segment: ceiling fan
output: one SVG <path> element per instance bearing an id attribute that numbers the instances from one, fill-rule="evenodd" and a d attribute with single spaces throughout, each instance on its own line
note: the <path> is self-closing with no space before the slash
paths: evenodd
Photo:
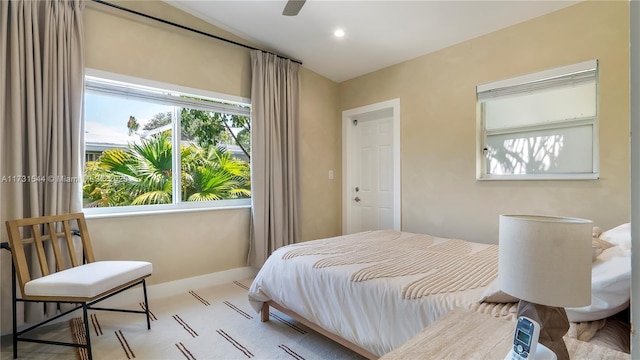
<path id="1" fill-rule="evenodd" d="M 298 15 L 298 14 L 306 1 L 307 0 L 288 0 L 286 5 L 285 6 L 282 14 L 286 16 L 294 16 Z"/>

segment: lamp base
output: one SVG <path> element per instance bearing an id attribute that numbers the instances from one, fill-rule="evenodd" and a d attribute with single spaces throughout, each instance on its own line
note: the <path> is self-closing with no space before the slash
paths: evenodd
<path id="1" fill-rule="evenodd" d="M 540 326 L 539 340 L 538 349 L 543 345 L 554 353 L 558 360 L 569 360 L 569 354 L 564 341 L 563 336 L 567 333 L 570 325 L 565 311 L 563 307 L 553 307 L 531 303 L 521 299 L 518 306 L 518 317 L 525 316 L 537 322 Z"/>

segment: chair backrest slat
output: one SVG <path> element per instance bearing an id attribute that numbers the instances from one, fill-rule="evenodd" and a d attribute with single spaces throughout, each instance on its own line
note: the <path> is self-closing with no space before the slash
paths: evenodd
<path id="1" fill-rule="evenodd" d="M 7 221 L 6 223 L 8 232 L 11 251 L 21 291 L 24 293 L 24 284 L 31 280 L 29 268 L 26 258 L 24 247 L 20 242 L 21 234 L 19 227 L 13 222 Z M 31 241 L 26 243 L 31 243 Z"/>
<path id="2" fill-rule="evenodd" d="M 41 228 L 40 224 L 32 224 L 31 226 L 35 243 L 36 250 L 42 276 L 49 275 L 47 259 L 41 232 Z"/>
<path id="3" fill-rule="evenodd" d="M 82 220 L 78 219 L 78 226 L 84 252 L 84 258 L 87 263 L 95 262 L 95 259 L 90 239 L 89 232 L 83 215 Z"/>
<path id="4" fill-rule="evenodd" d="M 50 222 L 46 225 L 48 225 L 48 230 L 50 237 L 53 240 L 49 242 L 53 250 L 55 261 L 56 266 L 55 271 L 59 271 L 64 268 L 62 260 L 62 256 L 59 245 L 57 240 L 59 235 L 56 229 L 55 222 Z"/>
<path id="5" fill-rule="evenodd" d="M 79 263 L 76 255 L 75 248 L 73 241 L 73 235 L 71 231 L 69 221 L 62 221 L 64 235 L 65 235 L 67 250 L 69 254 L 71 262 L 71 267 L 79 266 Z"/>
<path id="6" fill-rule="evenodd" d="M 76 244 L 73 240 L 75 223 L 80 233 L 84 262 L 95 262 L 88 230 L 83 213 L 69 214 L 12 220 L 6 221 L 12 255 L 16 269 L 20 289 L 24 294 L 24 285 L 39 276 L 46 276 L 53 272 L 80 265 L 83 263 L 76 254 L 80 253 L 80 249 L 76 249 Z M 41 274 L 34 272 L 27 255 L 33 252 L 38 256 L 38 264 Z M 56 259 L 46 259 L 52 255 Z M 49 268 L 55 263 L 55 268 Z M 29 247 L 32 251 L 26 251 Z"/>

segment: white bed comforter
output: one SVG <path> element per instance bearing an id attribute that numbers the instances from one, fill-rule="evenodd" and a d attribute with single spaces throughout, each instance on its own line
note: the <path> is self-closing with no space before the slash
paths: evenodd
<path id="1" fill-rule="evenodd" d="M 379 252 L 395 253 L 395 263 L 402 263 L 403 259 L 452 240 L 404 232 L 385 231 L 370 232 L 312 241 L 280 248 L 271 255 L 257 275 L 249 291 L 249 301 L 258 313 L 264 302 L 272 300 L 331 332 L 380 356 L 397 347 L 455 307 L 476 308 L 486 286 L 478 286 L 461 290 L 446 290 L 442 293 L 409 296 L 407 290 L 407 284 L 423 281 L 430 276 L 437 278 L 439 270 L 420 268 L 411 270 L 409 266 L 405 266 L 404 273 L 418 272 L 404 276 L 401 271 L 390 276 L 378 277 L 362 281 L 352 281 L 353 274 L 376 265 L 381 265 L 386 260 L 377 260 L 375 251 L 369 249 L 377 248 Z M 473 253 L 485 250 L 492 245 L 453 240 L 462 243 Z M 344 264 L 318 267 L 318 261 L 337 258 L 341 256 L 346 257 Z M 497 269 L 494 274 L 484 274 L 484 285 L 487 278 L 496 278 Z M 355 239 L 359 245 L 352 249 L 346 245 Z M 291 255 L 292 250 L 299 255 L 283 260 L 283 256 Z M 366 236 L 371 236 L 376 239 L 367 244 Z M 402 250 L 405 242 L 412 244 Z M 371 252 L 365 256 L 356 255 Z M 349 261 L 349 255 L 356 256 Z M 388 266 L 395 266 L 392 260 Z M 424 236 L 424 246 L 420 245 Z M 477 271 L 465 271 L 472 274 Z"/>

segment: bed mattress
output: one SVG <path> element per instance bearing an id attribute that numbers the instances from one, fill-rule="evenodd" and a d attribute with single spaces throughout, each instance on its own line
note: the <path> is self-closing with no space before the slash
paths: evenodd
<path id="1" fill-rule="evenodd" d="M 271 300 L 329 331 L 379 356 L 391 351 L 454 308 L 459 307 L 514 319 L 517 308 L 517 303 L 480 303 L 479 299 L 497 276 L 498 246 L 390 230 L 380 230 L 348 235 L 296 244 L 280 248 L 271 255 L 256 277 L 249 291 L 249 301 L 256 311 L 260 311 L 263 303 Z"/>

